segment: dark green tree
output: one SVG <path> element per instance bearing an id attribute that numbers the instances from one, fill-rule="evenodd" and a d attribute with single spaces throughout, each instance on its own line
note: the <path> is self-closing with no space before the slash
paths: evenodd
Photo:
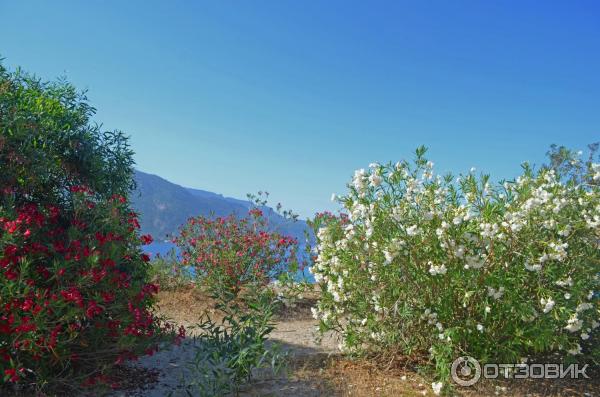
<path id="1" fill-rule="evenodd" d="M 133 154 L 124 135 L 119 131 L 105 131 L 93 121 L 95 110 L 89 104 L 85 95 L 66 81 L 44 82 L 19 70 L 12 73 L 0 64 L 0 395 L 4 395 L 11 384 L 26 384 L 45 393 L 49 390 L 81 394 L 81 387 L 107 381 L 115 364 L 153 350 L 166 330 L 150 310 L 157 287 L 149 283 L 147 257 L 142 254 L 136 214 L 131 210 L 127 197 L 133 186 Z"/>
<path id="2" fill-rule="evenodd" d="M 563 180 L 571 182 L 575 184 L 587 183 L 591 185 L 600 185 L 600 181 L 593 179 L 592 164 L 600 162 L 600 156 L 598 152 L 600 145 L 599 141 L 587 145 L 588 150 L 587 154 L 573 150 L 561 145 L 552 144 L 546 154 L 548 158 L 549 163 L 543 166 L 554 170 Z"/>
<path id="3" fill-rule="evenodd" d="M 133 185 L 133 154 L 123 133 L 119 131 L 105 131 L 93 121 L 95 110 L 88 102 L 85 94 L 63 79 L 56 82 L 45 82 L 20 70 L 10 73 L 0 62 L 0 163 L 2 171 L 0 175 L 0 186 L 13 188 L 20 199 L 38 202 L 65 202 L 65 193 L 71 186 L 86 185 L 97 194 L 106 197 L 116 194 L 127 195 Z"/>

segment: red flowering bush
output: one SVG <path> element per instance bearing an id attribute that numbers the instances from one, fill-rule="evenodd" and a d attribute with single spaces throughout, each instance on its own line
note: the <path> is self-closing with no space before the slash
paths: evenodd
<path id="1" fill-rule="evenodd" d="M 349 225 L 350 220 L 347 214 L 343 213 L 335 214 L 328 211 L 324 211 L 315 214 L 314 218 L 307 221 L 308 225 L 313 229 L 315 233 L 322 227 L 326 227 L 334 224 L 340 228 Z"/>
<path id="2" fill-rule="evenodd" d="M 298 270 L 298 242 L 295 238 L 272 231 L 267 218 L 259 208 L 252 208 L 246 217 L 238 218 L 234 215 L 212 219 L 203 216 L 192 218 L 184 225 L 175 241 L 181 249 L 183 258 L 182 262 L 184 266 L 192 267 L 197 279 L 214 292 L 224 292 L 237 294 L 247 284 L 265 284 L 282 276 L 292 274 Z"/>
<path id="3" fill-rule="evenodd" d="M 203 217 L 192 218 L 184 225 L 175 241 L 181 249 L 181 272 L 192 272 L 198 285 L 207 289 L 215 303 L 212 313 L 205 313 L 199 320 L 200 338 L 202 342 L 196 345 L 195 359 L 190 366 L 190 376 L 185 382 L 185 392 L 189 395 L 208 396 L 238 394 L 241 384 L 250 380 L 257 369 L 269 367 L 276 372 L 281 368 L 285 360 L 285 354 L 266 341 L 274 327 L 272 320 L 274 313 L 301 291 L 301 286 L 293 279 L 303 262 L 298 259 L 299 245 L 297 239 L 277 232 L 277 228 L 261 210 L 267 206 L 262 193 L 258 196 L 248 196 L 254 202 L 254 206 L 245 217 L 239 218 L 233 215 L 214 219 Z M 286 221 L 293 221 L 297 218 L 289 211 L 280 212 L 281 207 L 277 205 L 277 212 Z M 214 321 L 214 317 L 221 317 L 222 321 Z M 214 316 L 215 309 L 220 315 Z"/>
<path id="4" fill-rule="evenodd" d="M 13 382 L 55 378 L 59 372 L 72 378 L 74 371 L 82 375 L 91 374 L 84 380 L 93 381 L 108 366 L 154 350 L 160 334 L 156 320 L 149 310 L 157 285 L 146 283 L 144 258 L 139 249 L 136 214 L 130 212 L 123 198 L 97 202 L 86 193 L 74 193 L 74 217 L 68 216 L 57 207 L 36 205 L 32 203 L 19 206 L 8 205 L 0 208 L 0 301 L 2 305 L 0 309 L 0 365 L 6 381 Z M 12 201 L 13 193 L 3 193 L 4 204 Z"/>
<path id="5" fill-rule="evenodd" d="M 140 355 L 154 353 L 165 330 L 149 310 L 158 286 L 148 283 L 146 258 L 140 250 L 139 224 L 125 197 L 131 187 L 132 159 L 125 139 L 120 132 L 102 132 L 90 120 L 93 110 L 73 87 L 64 83 L 46 84 L 20 73 L 9 74 L 0 64 L 0 300 L 0 387 L 15 383 L 43 388 L 73 388 L 109 381 L 111 366 Z"/>

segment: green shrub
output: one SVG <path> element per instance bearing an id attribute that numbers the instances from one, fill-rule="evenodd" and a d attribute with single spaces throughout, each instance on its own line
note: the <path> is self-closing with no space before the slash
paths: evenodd
<path id="1" fill-rule="evenodd" d="M 221 321 L 216 321 L 207 313 L 201 318 L 197 328 L 200 334 L 194 347 L 195 351 L 194 359 L 188 366 L 194 376 L 184 381 L 185 390 L 188 395 L 205 396 L 227 395 L 231 393 L 238 393 L 241 386 L 250 380 L 258 369 L 265 368 L 277 373 L 281 371 L 285 364 L 287 355 L 281 351 L 276 343 L 267 344 L 268 336 L 275 327 L 272 317 L 281 304 L 274 289 L 255 284 L 247 286 L 242 294 L 236 295 L 230 292 L 212 297 L 217 301 L 216 310 L 223 317 Z"/>
<path id="2" fill-rule="evenodd" d="M 201 317 L 197 326 L 199 331 L 198 342 L 195 346 L 195 359 L 190 366 L 192 377 L 184 380 L 185 389 L 188 395 L 224 395 L 228 393 L 237 393 L 241 385 L 250 380 L 256 368 L 270 367 L 277 371 L 283 366 L 285 355 L 281 354 L 275 344 L 267 345 L 267 339 L 274 326 L 272 319 L 275 312 L 284 304 L 292 302 L 303 290 L 303 286 L 294 282 L 294 276 L 300 266 L 297 255 L 299 248 L 297 240 L 274 230 L 261 208 L 265 208 L 267 202 L 259 196 L 252 196 L 255 205 L 250 209 L 246 217 L 227 216 L 214 219 L 206 217 L 192 218 L 182 229 L 176 241 L 182 251 L 181 272 L 192 272 L 197 286 L 208 291 L 215 303 L 216 314 L 223 317 L 221 321 L 215 321 L 215 310 Z M 295 216 L 288 210 L 281 214 L 288 220 L 295 220 Z"/>
<path id="3" fill-rule="evenodd" d="M 162 291 L 175 291 L 190 286 L 193 282 L 193 276 L 191 272 L 180 265 L 179 260 L 176 255 L 175 250 L 172 250 L 163 256 L 157 256 L 150 261 L 148 270 L 150 281 L 159 285 Z"/>
<path id="4" fill-rule="evenodd" d="M 341 349 L 348 352 L 389 356 L 400 354 L 428 356 L 439 380 L 447 381 L 452 360 L 466 354 L 483 362 L 518 363 L 526 357 L 539 357 L 553 352 L 566 361 L 600 358 L 597 343 L 600 317 L 598 299 L 600 260 L 600 190 L 585 181 L 600 181 L 600 165 L 589 163 L 584 181 L 563 183 L 554 170 L 544 169 L 536 172 L 524 164 L 524 174 L 515 180 L 492 186 L 487 175 L 477 177 L 473 171 L 458 178 L 434 175 L 432 163 L 424 158 L 425 148 L 419 148 L 413 167 L 406 161 L 388 165 L 371 164 L 368 170 L 357 170 L 346 194 L 338 199 L 348 213 L 348 218 L 323 217 L 317 220 L 318 255 L 312 271 L 323 292 L 314 314 L 323 330 L 336 330 L 342 337 Z"/>

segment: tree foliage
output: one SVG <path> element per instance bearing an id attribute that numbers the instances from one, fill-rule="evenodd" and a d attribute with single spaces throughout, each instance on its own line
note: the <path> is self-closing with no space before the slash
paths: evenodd
<path id="1" fill-rule="evenodd" d="M 21 71 L 11 72 L 0 65 L 0 233 L 0 370 L 4 383 L 32 385 L 39 390 L 61 386 L 61 390 L 74 390 L 108 380 L 113 364 L 155 351 L 163 328 L 150 309 L 157 286 L 148 283 L 146 257 L 140 250 L 139 223 L 126 198 L 132 186 L 132 154 L 125 136 L 119 131 L 107 132 L 92 121 L 94 110 L 88 103 L 86 97 L 66 81 L 44 82 Z"/>

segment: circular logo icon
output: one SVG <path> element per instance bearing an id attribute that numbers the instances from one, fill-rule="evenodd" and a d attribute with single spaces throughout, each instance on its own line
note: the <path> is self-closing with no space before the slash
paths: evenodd
<path id="1" fill-rule="evenodd" d="M 479 363 L 475 358 L 468 356 L 460 357 L 453 361 L 451 368 L 451 374 L 452 378 L 458 385 L 465 386 L 471 386 L 478 382 L 481 376 L 481 367 Z"/>

